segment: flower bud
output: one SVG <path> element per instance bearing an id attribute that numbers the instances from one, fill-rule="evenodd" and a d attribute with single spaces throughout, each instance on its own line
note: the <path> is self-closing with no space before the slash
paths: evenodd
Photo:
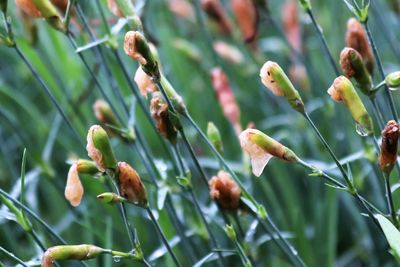
<path id="1" fill-rule="evenodd" d="M 176 130 L 172 121 L 170 115 L 168 108 L 168 104 L 165 102 L 160 93 L 154 93 L 150 105 L 150 111 L 151 115 L 156 122 L 156 126 L 160 134 L 166 138 L 172 143 L 176 143 L 177 134 L 177 130 Z"/>
<path id="2" fill-rule="evenodd" d="M 136 71 L 134 79 L 138 87 L 141 94 L 142 95 L 146 98 L 147 98 L 148 93 L 152 93 L 158 91 L 157 87 L 150 78 L 143 70 L 140 66 Z"/>
<path id="3" fill-rule="evenodd" d="M 217 95 L 218 100 L 221 107 L 225 116 L 229 121 L 235 129 L 238 135 L 241 131 L 240 118 L 240 110 L 233 93 L 226 75 L 221 68 L 213 68 L 211 71 L 212 84 Z"/>
<path id="4" fill-rule="evenodd" d="M 115 169 L 117 163 L 107 134 L 105 130 L 101 126 L 97 125 L 92 125 L 88 132 L 87 139 L 87 144 L 86 148 L 89 156 L 93 161 L 95 161 L 98 169 L 103 172 L 107 169 Z"/>
<path id="5" fill-rule="evenodd" d="M 260 176 L 270 159 L 274 156 L 282 160 L 290 162 L 297 162 L 298 158 L 294 152 L 280 143 L 258 130 L 254 129 L 247 129 L 241 133 L 239 137 L 241 147 L 248 153 L 251 159 L 252 170 L 254 175 L 258 177 Z"/>
<path id="6" fill-rule="evenodd" d="M 225 229 L 225 233 L 226 232 L 228 237 L 233 241 L 237 240 L 236 239 L 236 233 L 232 225 L 226 225 Z"/>
<path id="7" fill-rule="evenodd" d="M 218 176 L 213 176 L 211 180 L 209 181 L 210 195 L 211 198 L 218 203 L 218 204 L 222 209 L 231 211 L 235 211 L 239 208 L 241 191 L 240 187 L 236 183 L 227 172 L 220 170 L 217 175 Z"/>
<path id="8" fill-rule="evenodd" d="M 116 116 L 107 102 L 101 99 L 97 99 L 93 106 L 93 109 L 95 116 L 100 123 L 104 125 L 108 124 L 117 127 L 121 127 L 121 126 Z"/>
<path id="9" fill-rule="evenodd" d="M 359 129 L 363 129 L 358 134 L 365 135 L 373 135 L 373 124 L 372 120 L 367 111 L 362 101 L 357 93 L 354 88 L 351 82 L 344 76 L 340 76 L 334 80 L 333 84 L 327 91 L 333 100 L 338 102 L 342 101 L 349 110 L 353 118 L 356 122 Z"/>
<path id="10" fill-rule="evenodd" d="M 99 172 L 95 162 L 93 161 L 83 159 L 79 159 L 75 162 L 77 170 L 79 174 L 94 175 L 98 174 Z"/>
<path id="11" fill-rule="evenodd" d="M 42 258 L 42 267 L 54 267 L 53 261 L 58 260 L 86 260 L 94 258 L 100 255 L 106 251 L 99 247 L 92 245 L 84 245 L 66 245 L 50 247 L 44 254 Z"/>
<path id="12" fill-rule="evenodd" d="M 396 121 L 392 120 L 387 123 L 381 134 L 382 136 L 381 150 L 379 156 L 379 164 L 382 172 L 389 173 L 391 172 L 396 162 L 397 158 L 397 152 L 399 132 L 399 126 Z"/>
<path id="13" fill-rule="evenodd" d="M 97 200 L 98 199 L 104 203 L 109 204 L 116 204 L 121 203 L 126 201 L 126 199 L 120 196 L 113 192 L 106 192 L 97 196 Z"/>
<path id="14" fill-rule="evenodd" d="M 213 47 L 215 51 L 219 56 L 225 60 L 235 64 L 239 64 L 244 62 L 244 58 L 240 50 L 233 46 L 221 41 L 218 41 L 213 44 Z"/>
<path id="15" fill-rule="evenodd" d="M 169 9 L 175 14 L 181 17 L 191 20 L 194 18 L 195 14 L 195 13 L 191 4 L 186 0 L 169 0 L 168 3 Z"/>
<path id="16" fill-rule="evenodd" d="M 350 18 L 347 23 L 346 42 L 346 46 L 354 49 L 359 52 L 362 57 L 368 71 L 372 75 L 374 67 L 374 58 L 371 47 L 370 47 L 367 36 L 361 24 L 358 20 L 354 18 Z"/>
<path id="17" fill-rule="evenodd" d="M 295 49 L 293 50 L 300 51 L 301 49 L 301 40 L 300 25 L 299 21 L 297 3 L 294 1 L 287 1 L 284 5 L 282 11 L 282 17 L 283 29 L 290 45 Z"/>
<path id="18" fill-rule="evenodd" d="M 240 30 L 243 37 L 246 43 L 251 43 L 255 38 L 257 34 L 258 20 L 259 16 L 258 11 L 253 0 L 231 0 L 231 6 Z"/>
<path id="19" fill-rule="evenodd" d="M 299 112 L 304 113 L 304 104 L 297 90 L 296 90 L 291 82 L 279 65 L 276 63 L 271 61 L 267 61 L 263 66 L 260 71 L 260 76 L 263 84 L 269 89 L 277 96 L 284 96 L 292 107 Z"/>
<path id="20" fill-rule="evenodd" d="M 139 175 L 128 163 L 124 162 L 118 162 L 118 179 L 120 191 L 120 194 L 129 201 L 143 207 L 147 207 L 147 195 L 146 190 L 143 184 Z"/>
<path id="21" fill-rule="evenodd" d="M 219 28 L 223 33 L 230 34 L 231 30 L 231 27 L 220 0 L 201 0 L 201 4 L 203 9 L 208 16 L 209 16 L 209 18 L 216 22 L 219 27 Z"/>
<path id="22" fill-rule="evenodd" d="M 124 47 L 125 53 L 133 59 L 138 61 L 141 65 L 144 71 L 145 72 L 154 79 L 159 79 L 160 75 L 157 61 L 156 61 L 149 45 L 146 39 L 140 32 L 136 31 L 130 31 L 126 33 L 124 41 Z"/>
<path id="23" fill-rule="evenodd" d="M 342 51 L 340 55 L 340 64 L 343 71 L 345 75 L 349 78 L 354 78 L 357 84 L 360 89 L 364 94 L 369 95 L 372 86 L 372 82 L 371 77 L 363 62 L 361 55 L 353 48 L 346 47 Z"/>
<path id="24" fill-rule="evenodd" d="M 305 11 L 310 10 L 311 10 L 312 6 L 311 5 L 310 0 L 299 0 L 299 1 L 301 5 Z"/>
<path id="25" fill-rule="evenodd" d="M 34 0 L 15 0 L 16 4 L 16 6 L 29 16 L 32 17 L 37 18 L 42 17 L 41 13 L 40 12 L 36 7 L 33 1 Z"/>
<path id="26" fill-rule="evenodd" d="M 80 204 L 82 197 L 84 193 L 84 189 L 80 180 L 77 168 L 77 166 L 76 161 L 70 168 L 68 174 L 65 190 L 64 194 L 65 198 L 69 201 L 71 205 L 76 207 Z"/>
<path id="27" fill-rule="evenodd" d="M 208 123 L 207 132 L 207 136 L 217 151 L 221 154 L 222 154 L 223 150 L 223 145 L 221 137 L 220 132 L 214 123 L 210 122 Z"/>
<path id="28" fill-rule="evenodd" d="M 389 88 L 395 88 L 400 87 L 400 71 L 396 71 L 396 72 L 391 73 L 385 77 L 385 82 Z"/>

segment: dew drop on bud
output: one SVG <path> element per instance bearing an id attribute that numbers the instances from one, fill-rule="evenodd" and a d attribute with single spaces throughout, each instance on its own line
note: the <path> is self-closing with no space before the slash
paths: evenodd
<path id="1" fill-rule="evenodd" d="M 366 127 L 358 123 L 356 123 L 356 130 L 357 134 L 360 134 L 358 135 L 365 137 L 363 136 L 368 136 L 368 132 L 366 128 L 364 128 Z"/>

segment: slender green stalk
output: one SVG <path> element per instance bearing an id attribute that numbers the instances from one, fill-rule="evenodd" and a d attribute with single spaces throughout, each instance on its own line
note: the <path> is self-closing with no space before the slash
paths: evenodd
<path id="1" fill-rule="evenodd" d="M 319 38 L 322 44 L 322 46 L 325 52 L 325 54 L 329 61 L 337 77 L 338 76 L 340 75 L 340 72 L 331 53 L 327 42 L 323 33 L 314 16 L 312 9 L 307 9 L 306 11 L 312 22 L 316 31 L 317 31 L 318 35 Z"/>
<path id="2" fill-rule="evenodd" d="M 369 28 L 368 23 L 369 22 L 364 22 L 366 23 L 363 23 L 365 29 L 367 33 L 368 38 L 373 51 L 374 55 L 378 68 L 378 70 L 381 76 L 382 81 L 383 80 L 385 79 L 385 75 L 380 57 L 379 53 L 375 44 L 375 42 Z M 387 98 L 389 102 L 390 109 L 393 117 L 397 122 L 398 119 L 398 115 L 394 102 L 393 97 L 388 86 L 384 84 L 385 91 Z"/>
<path id="3" fill-rule="evenodd" d="M 70 21 L 71 17 L 72 9 L 75 4 L 76 0 L 68 0 L 68 3 L 66 11 L 64 17 L 64 23 L 67 29 L 69 28 Z"/>
<path id="4" fill-rule="evenodd" d="M 149 206 L 148 206 L 145 208 L 147 212 L 155 226 L 163 242 L 171 256 L 176 266 L 181 266 L 177 258 L 169 244 L 167 239 L 161 227 L 158 222 Z"/>
<path id="5" fill-rule="evenodd" d="M 385 182 L 386 197 L 389 211 L 390 216 L 391 215 L 394 224 L 397 228 L 399 226 L 398 217 L 397 219 L 396 211 L 393 200 L 390 184 L 390 174 L 386 173 L 383 173 Z"/>
<path id="6" fill-rule="evenodd" d="M 10 258 L 14 260 L 20 264 L 25 267 L 29 267 L 25 262 L 20 259 L 12 253 L 8 251 L 7 250 L 0 246 L 0 251 L 1 251 L 5 254 Z"/>

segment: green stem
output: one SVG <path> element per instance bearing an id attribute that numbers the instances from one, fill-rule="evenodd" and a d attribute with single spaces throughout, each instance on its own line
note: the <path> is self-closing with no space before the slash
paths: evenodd
<path id="1" fill-rule="evenodd" d="M 363 23 L 365 29 L 367 33 L 368 38 L 373 51 L 378 68 L 380 74 L 382 79 L 384 80 L 385 76 L 382 64 L 379 53 L 376 46 L 368 25 L 367 21 Z M 397 112 L 392 95 L 389 88 L 386 84 L 384 84 L 385 92 L 389 102 L 389 104 L 393 118 L 397 121 L 398 120 L 398 116 Z"/>
<path id="2" fill-rule="evenodd" d="M 390 183 L 390 173 L 383 173 L 385 182 L 386 197 L 388 206 L 389 212 L 392 218 L 394 224 L 397 228 L 399 226 L 398 217 L 397 219 L 396 211 L 393 200 Z"/>
<path id="3" fill-rule="evenodd" d="M 177 258 L 169 244 L 167 239 L 162 229 L 154 215 L 149 206 L 148 206 L 145 208 L 147 212 L 155 226 L 163 242 L 171 256 L 176 266 L 181 266 Z"/>
<path id="4" fill-rule="evenodd" d="M 26 263 L 17 257 L 12 253 L 8 251 L 2 247 L 0 245 L 0 251 L 1 251 L 5 254 L 10 258 L 14 260 L 20 264 L 25 267 L 29 267 Z"/>

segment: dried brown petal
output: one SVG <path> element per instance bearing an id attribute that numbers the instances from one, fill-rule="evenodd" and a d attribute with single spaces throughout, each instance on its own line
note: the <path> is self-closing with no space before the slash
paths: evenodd
<path id="1" fill-rule="evenodd" d="M 223 7 L 220 1 L 221 0 L 201 0 L 202 7 L 209 17 L 217 23 L 221 31 L 227 34 L 231 33 L 231 27 L 228 20 Z"/>
<path id="2" fill-rule="evenodd" d="M 236 211 L 239 207 L 240 201 L 240 196 L 241 192 L 240 188 L 227 172 L 220 170 L 217 176 L 215 176 L 209 181 L 210 193 L 211 198 L 219 204 L 221 208 L 232 211 Z"/>
<path id="3" fill-rule="evenodd" d="M 291 45 L 296 51 L 300 51 L 301 49 L 301 39 L 300 28 L 297 3 L 294 1 L 287 1 L 282 10 L 282 16 L 283 28 L 288 40 Z"/>
<path id="4" fill-rule="evenodd" d="M 141 94 L 142 95 L 146 97 L 150 93 L 156 92 L 158 90 L 157 87 L 150 78 L 143 70 L 140 66 L 136 71 L 134 79 L 138 87 Z"/>
<path id="5" fill-rule="evenodd" d="M 390 172 L 392 169 L 397 159 L 397 152 L 399 132 L 399 126 L 396 121 L 392 120 L 387 123 L 387 124 L 381 134 L 382 136 L 381 151 L 379 157 L 379 163 L 380 167 L 383 172 Z"/>
<path id="6" fill-rule="evenodd" d="M 171 120 L 168 110 L 168 105 L 163 99 L 160 94 L 154 94 L 151 100 L 150 107 L 150 112 L 152 117 L 155 121 L 156 122 L 156 126 L 160 134 L 169 140 L 174 143 L 176 140 L 177 132 L 172 123 Z"/>
<path id="7" fill-rule="evenodd" d="M 80 204 L 82 197 L 84 193 L 84 189 L 80 180 L 77 168 L 77 164 L 76 162 L 70 167 L 69 171 L 64 194 L 66 199 L 69 201 L 72 206 L 77 206 Z"/>
<path id="8" fill-rule="evenodd" d="M 118 162 L 118 178 L 121 196 L 122 196 L 130 201 L 144 207 L 147 206 L 147 195 L 146 190 L 143 184 L 139 175 L 128 163 L 124 162 Z"/>
<path id="9" fill-rule="evenodd" d="M 231 5 L 241 32 L 243 37 L 246 42 L 252 42 L 255 38 L 257 34 L 258 18 L 258 13 L 255 5 L 253 0 L 231 0 Z"/>
<path id="10" fill-rule="evenodd" d="M 33 1 L 34 0 L 15 0 L 17 6 L 21 9 L 29 16 L 37 18 L 42 17 L 41 13 L 36 7 Z"/>
<path id="11" fill-rule="evenodd" d="M 87 144 L 86 148 L 88 153 L 88 155 L 92 160 L 96 162 L 97 168 L 102 172 L 106 171 L 105 170 L 105 165 L 103 160 L 103 156 L 101 152 L 96 148 L 93 142 L 93 133 L 101 127 L 97 125 L 93 125 L 89 130 L 88 132 L 87 139 Z"/>

